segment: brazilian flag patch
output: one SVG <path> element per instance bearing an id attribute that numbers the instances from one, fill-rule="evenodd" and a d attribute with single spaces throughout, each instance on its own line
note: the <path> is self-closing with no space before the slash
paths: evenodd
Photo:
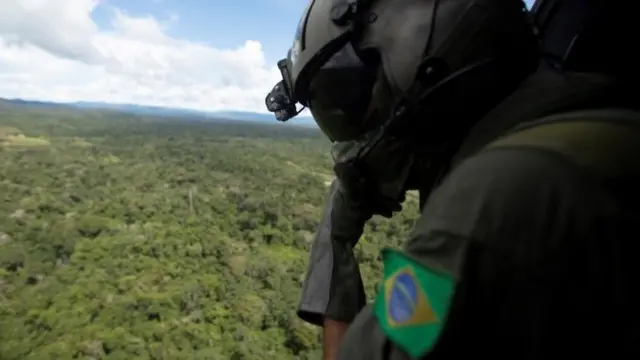
<path id="1" fill-rule="evenodd" d="M 398 251 L 385 248 L 382 252 L 384 265 L 384 281 L 376 299 L 374 307 L 375 314 L 381 327 L 389 339 L 415 359 L 428 352 L 436 342 L 439 336 L 449 309 L 450 302 L 455 286 L 455 280 L 445 274 L 433 271 L 417 263 L 409 257 Z"/>

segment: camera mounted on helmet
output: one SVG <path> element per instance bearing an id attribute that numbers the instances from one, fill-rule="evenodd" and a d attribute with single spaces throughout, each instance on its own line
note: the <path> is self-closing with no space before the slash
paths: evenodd
<path id="1" fill-rule="evenodd" d="M 288 71 L 287 64 L 287 59 L 281 59 L 277 64 L 282 76 L 282 80 L 275 85 L 265 98 L 265 102 L 267 109 L 275 114 L 277 121 L 285 122 L 297 116 L 304 108 L 298 110 L 296 106 L 297 101 L 292 90 L 291 78 Z"/>

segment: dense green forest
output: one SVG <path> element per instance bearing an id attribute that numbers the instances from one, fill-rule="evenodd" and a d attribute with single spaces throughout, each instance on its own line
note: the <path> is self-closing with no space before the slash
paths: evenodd
<path id="1" fill-rule="evenodd" d="M 332 174 L 328 143 L 317 130 L 281 124 L 263 125 L 234 122 L 150 118 L 99 111 L 24 108 L 0 105 L 0 360 L 134 359 L 260 360 L 319 359 L 319 330 L 296 319 L 295 311 L 311 244 Z M 378 253 L 382 245 L 397 245 L 404 239 L 416 215 L 416 200 L 410 196 L 404 211 L 391 220 L 373 218 L 356 249 L 370 297 L 381 271 Z"/>

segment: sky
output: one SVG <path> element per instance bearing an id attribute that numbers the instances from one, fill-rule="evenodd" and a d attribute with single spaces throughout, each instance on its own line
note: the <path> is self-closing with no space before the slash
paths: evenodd
<path id="1" fill-rule="evenodd" d="M 64 102 L 91 101 L 176 107 L 210 111 L 233 110 L 264 112 L 264 97 L 280 77 L 275 63 L 285 55 L 291 44 L 299 18 L 308 0 L 0 0 L 0 97 Z"/>

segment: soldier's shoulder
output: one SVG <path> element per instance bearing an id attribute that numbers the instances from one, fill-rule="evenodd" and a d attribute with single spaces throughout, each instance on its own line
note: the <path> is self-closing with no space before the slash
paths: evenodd
<path id="1" fill-rule="evenodd" d="M 423 232 L 451 232 L 466 237 L 480 237 L 501 230 L 507 224 L 525 222 L 540 225 L 532 214 L 545 216 L 547 210 L 561 204 L 569 210 L 580 207 L 589 199 L 587 195 L 593 192 L 593 185 L 566 159 L 553 153 L 531 148 L 502 148 L 483 151 L 470 157 L 457 166 L 431 195 L 424 209 L 422 217 L 428 219 Z"/>
<path id="2" fill-rule="evenodd" d="M 545 184 L 560 185 L 568 182 L 579 181 L 582 177 L 578 170 L 569 159 L 553 151 L 531 147 L 511 147 L 507 148 L 493 148 L 484 150 L 466 159 L 453 169 L 451 173 L 443 183 L 443 187 L 458 189 L 481 190 L 491 193 L 501 194 L 532 190 L 534 188 L 544 187 Z"/>

